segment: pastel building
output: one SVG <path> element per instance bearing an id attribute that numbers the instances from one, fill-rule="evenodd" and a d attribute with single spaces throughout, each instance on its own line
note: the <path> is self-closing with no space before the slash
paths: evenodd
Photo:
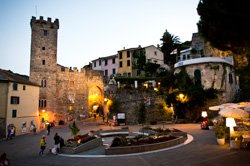
<path id="1" fill-rule="evenodd" d="M 15 134 L 18 135 L 28 132 L 32 124 L 34 124 L 38 130 L 40 127 L 38 106 L 39 96 L 39 90 L 40 86 L 30 81 L 28 77 L 22 75 L 16 74 L 10 71 L 0 69 L 0 129 L 0 138 L 3 138 L 7 136 L 8 126 L 10 125 L 15 127 Z"/>
<path id="2" fill-rule="evenodd" d="M 151 46 L 143 47 L 140 46 L 136 48 L 132 48 L 120 50 L 118 52 L 118 73 L 123 76 L 134 76 L 143 75 L 143 73 L 142 73 L 133 67 L 133 65 L 136 61 L 137 59 L 133 57 L 133 54 L 136 52 L 140 54 L 144 54 L 146 58 L 146 62 L 144 63 L 154 63 L 158 64 L 162 67 L 166 67 L 164 64 L 163 56 L 163 52 L 158 48 L 153 45 L 149 45 Z"/>
<path id="3" fill-rule="evenodd" d="M 102 57 L 92 61 L 91 65 L 93 70 L 98 70 L 103 71 L 103 75 L 108 78 L 110 78 L 116 74 L 117 72 L 117 55 L 111 55 L 113 56 Z"/>

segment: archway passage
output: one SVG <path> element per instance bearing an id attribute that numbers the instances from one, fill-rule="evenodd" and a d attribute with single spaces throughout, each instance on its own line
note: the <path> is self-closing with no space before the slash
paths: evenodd
<path id="1" fill-rule="evenodd" d="M 103 115 L 103 104 L 104 98 L 103 93 L 99 87 L 98 86 L 94 86 L 89 89 L 88 98 L 89 115 L 95 117 L 101 115 Z"/>

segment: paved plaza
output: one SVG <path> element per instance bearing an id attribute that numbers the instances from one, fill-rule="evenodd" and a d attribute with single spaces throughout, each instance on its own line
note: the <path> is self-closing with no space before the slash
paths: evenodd
<path id="1" fill-rule="evenodd" d="M 172 149 L 143 154 L 107 156 L 103 155 L 103 151 L 99 148 L 84 153 L 76 157 L 71 157 L 59 155 L 53 155 L 48 152 L 49 148 L 53 147 L 53 137 L 56 132 L 61 136 L 66 139 L 71 137 L 71 132 L 68 126 L 69 125 L 52 127 L 50 135 L 46 136 L 47 146 L 45 155 L 40 158 L 38 154 L 40 149 L 39 144 L 40 137 L 44 134 L 46 134 L 46 130 L 40 132 L 34 135 L 30 134 L 15 137 L 14 139 L 7 141 L 0 141 L 0 153 L 6 152 L 12 166 L 42 166 L 46 165 L 61 166 L 79 166 L 124 166 L 165 166 L 167 165 L 172 166 L 201 165 L 210 165 L 217 166 L 221 165 L 225 166 L 232 165 L 250 165 L 250 150 L 230 150 L 228 144 L 221 146 L 217 145 L 213 130 L 201 130 L 199 124 L 169 124 L 167 125 L 154 125 L 154 127 L 175 128 L 182 130 L 193 136 L 193 141 L 189 144 Z M 80 128 L 82 134 L 88 133 L 90 130 L 111 129 L 120 128 L 119 126 L 115 127 L 103 125 L 98 125 L 98 123 L 91 121 L 89 121 L 84 123 L 80 122 L 77 123 Z M 139 125 L 128 126 L 131 132 L 138 131 L 141 126 Z"/>

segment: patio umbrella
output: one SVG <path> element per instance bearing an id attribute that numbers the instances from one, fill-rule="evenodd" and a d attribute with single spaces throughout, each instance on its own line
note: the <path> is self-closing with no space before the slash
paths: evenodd
<path id="1" fill-rule="evenodd" d="M 248 107 L 244 107 L 244 109 L 245 111 L 250 113 L 250 106 L 246 106 Z"/>
<path id="2" fill-rule="evenodd" d="M 238 108 L 242 107 L 238 104 L 234 103 L 226 103 L 219 105 L 215 106 L 211 106 L 210 105 L 209 110 L 215 111 L 218 111 L 225 108 Z"/>
<path id="3" fill-rule="evenodd" d="M 223 108 L 225 107 L 221 105 L 216 105 L 218 106 L 211 106 L 210 105 L 209 110 L 214 111 L 218 111 Z"/>
<path id="4" fill-rule="evenodd" d="M 241 102 L 238 104 L 242 107 L 250 107 L 250 102 Z"/>
<path id="5" fill-rule="evenodd" d="M 249 113 L 243 110 L 243 109 L 238 108 L 234 108 L 226 107 L 228 108 L 224 108 L 220 111 L 219 112 L 220 115 L 224 117 L 229 117 L 237 119 L 242 119 L 247 118 L 249 117 Z"/>

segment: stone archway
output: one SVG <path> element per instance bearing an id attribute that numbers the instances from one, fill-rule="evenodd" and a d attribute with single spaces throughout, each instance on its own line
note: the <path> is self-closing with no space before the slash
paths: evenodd
<path id="1" fill-rule="evenodd" d="M 96 116 L 104 114 L 103 113 L 103 106 L 104 96 L 102 91 L 100 87 L 96 86 L 92 86 L 94 87 L 90 87 L 88 93 L 88 103 L 89 111 L 89 115 L 92 116 L 96 117 Z"/>

